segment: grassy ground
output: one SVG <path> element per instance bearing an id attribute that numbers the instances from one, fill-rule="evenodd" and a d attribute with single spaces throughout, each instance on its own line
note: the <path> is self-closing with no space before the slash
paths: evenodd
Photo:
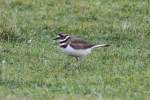
<path id="1" fill-rule="evenodd" d="M 150 96 L 150 0 L 0 0 L 0 67 L 0 99 L 12 100 L 21 99 L 26 100 L 26 99 L 44 100 L 48 99 L 63 100 L 94 100 L 100 99 L 109 100 L 149 100 Z M 75 59 L 67 56 L 60 52 L 54 41 L 52 40 L 58 32 L 66 32 L 70 34 L 76 35 L 95 43 L 107 43 L 112 45 L 111 47 L 103 49 L 97 49 L 90 55 L 79 64 L 81 65 L 76 65 Z"/>

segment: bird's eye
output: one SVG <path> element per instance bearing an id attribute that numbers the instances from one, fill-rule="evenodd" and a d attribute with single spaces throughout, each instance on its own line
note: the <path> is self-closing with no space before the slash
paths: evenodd
<path id="1" fill-rule="evenodd" d="M 61 37 L 63 37 L 67 35 L 64 33 L 61 33 L 57 34 Z"/>

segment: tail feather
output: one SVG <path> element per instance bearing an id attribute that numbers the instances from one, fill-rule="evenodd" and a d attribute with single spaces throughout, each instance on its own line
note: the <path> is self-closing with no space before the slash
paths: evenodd
<path id="1" fill-rule="evenodd" d="M 94 45 L 92 48 L 92 49 L 100 47 L 107 47 L 111 45 L 106 44 L 102 44 L 100 45 Z"/>

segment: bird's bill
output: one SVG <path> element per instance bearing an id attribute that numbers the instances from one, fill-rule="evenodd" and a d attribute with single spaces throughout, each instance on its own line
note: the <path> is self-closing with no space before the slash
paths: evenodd
<path id="1" fill-rule="evenodd" d="M 57 37 L 52 40 L 59 40 L 60 38 L 58 35 Z"/>

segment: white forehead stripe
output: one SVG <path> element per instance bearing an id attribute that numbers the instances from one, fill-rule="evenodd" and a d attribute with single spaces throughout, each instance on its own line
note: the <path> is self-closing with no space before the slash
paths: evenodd
<path id="1" fill-rule="evenodd" d="M 58 38 L 61 36 L 57 35 L 57 39 Z"/>

